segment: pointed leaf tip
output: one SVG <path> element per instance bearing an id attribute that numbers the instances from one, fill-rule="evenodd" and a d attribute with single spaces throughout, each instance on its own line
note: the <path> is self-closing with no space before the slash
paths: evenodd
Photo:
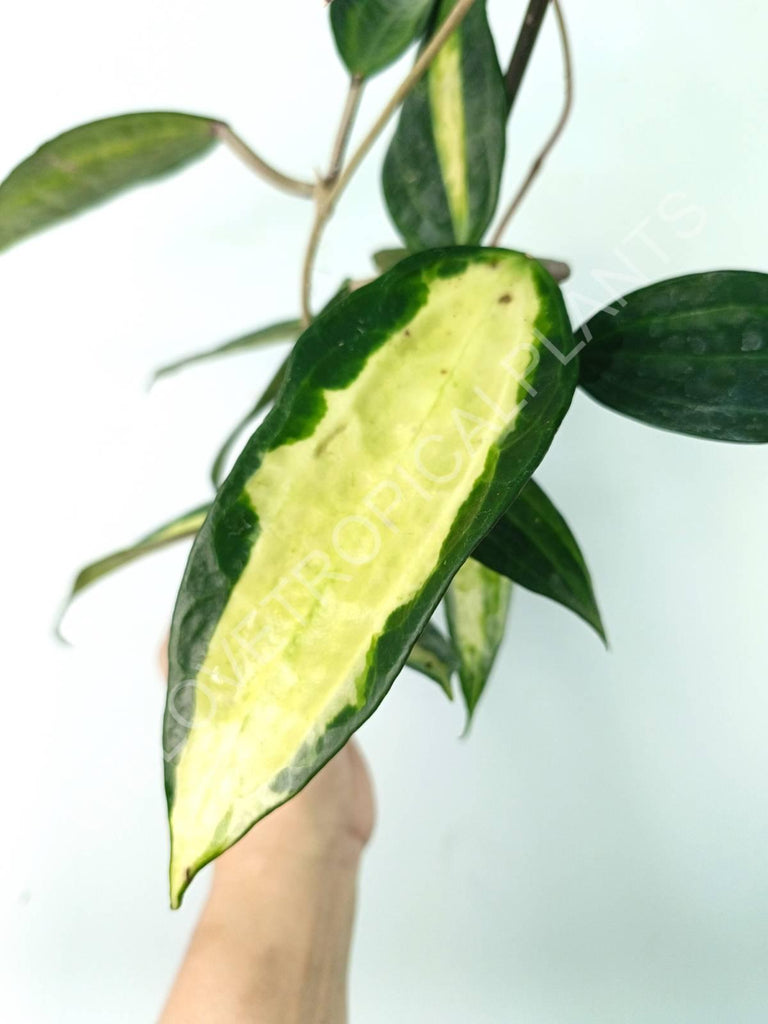
<path id="1" fill-rule="evenodd" d="M 472 555 L 489 568 L 501 573 L 527 589 L 553 599 L 576 613 L 593 628 L 607 647 L 607 639 L 589 571 L 579 546 L 567 523 L 541 488 L 531 479 Z"/>
<path id="2" fill-rule="evenodd" d="M 459 675 L 467 713 L 466 734 L 478 703 L 484 691 L 504 635 L 513 586 L 509 579 L 489 569 L 471 557 L 464 564 L 454 578 L 446 594 L 445 603 L 450 636 L 459 658 Z"/>

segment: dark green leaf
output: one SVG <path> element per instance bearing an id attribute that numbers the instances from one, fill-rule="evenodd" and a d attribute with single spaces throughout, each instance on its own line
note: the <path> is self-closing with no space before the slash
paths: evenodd
<path id="1" fill-rule="evenodd" d="M 332 29 L 339 53 L 351 74 L 367 77 L 380 71 L 398 58 L 422 33 L 434 0 L 334 0 L 330 10 Z"/>
<path id="2" fill-rule="evenodd" d="M 507 104 L 504 83 L 486 16 L 485 2 L 478 0 L 436 57 L 425 76 L 411 92 L 403 105 L 398 126 L 385 160 L 383 175 L 384 194 L 391 215 L 410 251 L 454 243 L 465 244 L 479 242 L 495 211 L 504 159 Z M 441 0 L 433 30 L 454 6 L 454 0 Z"/>
<path id="3" fill-rule="evenodd" d="M 706 439 L 751 443 L 768 443 L 768 274 L 727 270 L 683 276 L 637 290 L 593 317 L 577 335 L 585 346 L 581 355 L 580 384 L 591 396 L 616 411 L 661 428 Z"/>
<path id="4" fill-rule="evenodd" d="M 580 616 L 597 631 L 598 635 L 605 641 L 605 634 L 588 569 L 577 543 L 566 522 L 540 487 L 534 481 L 530 481 L 473 553 L 474 558 L 524 587 L 557 601 Z"/>
<path id="5" fill-rule="evenodd" d="M 504 636 L 513 585 L 508 578 L 488 568 L 473 558 L 469 558 L 454 577 L 446 593 L 445 604 L 450 636 L 459 657 L 459 674 L 469 722 L 485 687 Z"/>
<path id="6" fill-rule="evenodd" d="M 129 547 L 114 552 L 84 567 L 77 576 L 60 614 L 57 626 L 58 633 L 62 620 L 72 601 L 78 594 L 95 582 L 117 569 L 143 556 L 158 550 L 176 541 L 192 537 L 198 532 L 207 514 L 209 506 L 204 505 L 172 520 L 145 536 Z"/>
<path id="7" fill-rule="evenodd" d="M 451 701 L 453 698 L 452 677 L 458 666 L 458 658 L 450 641 L 433 623 L 428 623 L 408 656 L 407 665 L 416 671 L 420 672 L 438 683 Z"/>
<path id="8" fill-rule="evenodd" d="M 183 368 L 218 357 L 247 351 L 273 342 L 285 340 L 295 340 L 301 329 L 301 320 L 289 320 L 276 323 L 250 333 L 211 349 L 196 353 L 160 367 L 155 373 L 153 379 L 155 381 Z"/>
<path id="9" fill-rule="evenodd" d="M 181 113 L 152 112 L 121 115 L 79 126 L 49 141 L 13 170 L 0 186 L 0 250 L 31 234 L 65 219 L 113 196 L 127 188 L 176 170 L 207 151 L 215 144 L 217 120 Z"/>

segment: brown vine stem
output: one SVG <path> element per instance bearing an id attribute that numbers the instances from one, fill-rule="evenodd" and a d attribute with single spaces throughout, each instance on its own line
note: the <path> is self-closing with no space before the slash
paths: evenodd
<path id="1" fill-rule="evenodd" d="M 214 133 L 244 164 L 274 186 L 290 194 L 306 198 L 314 198 L 318 187 L 313 183 L 294 178 L 284 174 L 266 162 L 259 156 L 224 122 L 217 122 L 214 126 Z"/>
<path id="2" fill-rule="evenodd" d="M 338 200 L 361 164 L 396 111 L 408 94 L 421 79 L 434 58 L 450 36 L 463 21 L 476 0 L 457 0 L 456 4 L 419 55 L 411 70 L 398 87 L 343 169 L 332 184 L 320 188 L 316 194 L 316 214 L 308 242 L 303 267 L 301 297 L 302 319 L 305 324 L 311 323 L 311 286 L 314 264 L 324 228 Z"/>
<path id="3" fill-rule="evenodd" d="M 341 171 L 348 144 L 358 111 L 364 84 L 364 78 L 360 75 L 353 75 L 350 80 L 345 104 L 333 148 L 329 171 L 325 179 L 327 188 L 336 181 Z"/>
<path id="4" fill-rule="evenodd" d="M 569 118 L 573 103 L 573 73 L 569 39 L 561 7 L 559 0 L 551 0 L 557 22 L 563 57 L 565 92 L 563 108 L 555 126 L 530 168 L 526 177 L 513 198 L 489 242 L 489 246 L 497 246 L 513 217 L 540 171 L 544 163 L 560 137 Z"/>

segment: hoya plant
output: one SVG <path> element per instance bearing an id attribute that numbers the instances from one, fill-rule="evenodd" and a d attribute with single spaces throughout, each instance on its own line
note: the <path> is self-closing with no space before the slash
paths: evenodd
<path id="1" fill-rule="evenodd" d="M 315 207 L 303 266 L 297 268 L 297 306 L 285 320 L 158 370 L 159 376 L 213 356 L 246 351 L 279 338 L 296 341 L 276 376 L 224 442 L 212 470 L 212 499 L 79 572 L 73 595 L 124 563 L 184 538 L 194 538 L 172 618 L 163 749 L 171 838 L 170 891 L 175 908 L 195 873 L 306 784 L 377 708 L 406 664 L 432 678 L 451 696 L 456 676 L 469 719 L 485 688 L 504 633 L 514 583 L 549 597 L 581 617 L 604 640 L 605 632 L 585 559 L 562 515 L 533 478 L 579 387 L 614 412 L 694 437 L 741 443 L 768 443 L 768 275 L 728 268 L 662 281 L 619 298 L 584 324 L 570 323 L 560 288 L 567 266 L 501 247 L 509 222 L 567 121 L 572 96 L 571 58 L 560 4 L 551 0 L 564 58 L 565 99 L 561 116 L 521 187 L 497 216 L 509 117 L 549 4 L 531 0 L 511 60 L 502 71 L 483 0 L 333 0 L 328 13 L 338 53 L 349 74 L 349 87 L 327 170 L 315 180 L 297 180 L 272 167 L 218 117 L 178 112 L 131 112 L 74 128 L 44 144 L 0 184 L 0 248 L 8 246 L 133 186 L 167 175 L 222 144 L 276 187 Z M 385 130 L 390 136 L 381 176 L 383 197 L 403 247 L 374 253 L 375 278 L 345 281 L 320 312 L 313 303 L 313 265 L 323 233 L 352 176 Z M 351 155 L 348 145 L 365 84 L 411 48 L 416 51 L 411 68 Z"/>

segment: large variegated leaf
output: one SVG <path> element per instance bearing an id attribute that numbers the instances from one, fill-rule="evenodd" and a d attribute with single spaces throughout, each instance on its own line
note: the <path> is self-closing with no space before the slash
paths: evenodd
<path id="1" fill-rule="evenodd" d="M 458 568 L 529 478 L 549 445 L 572 397 L 577 370 L 569 356 L 574 340 L 558 288 L 537 263 L 516 252 L 473 248 L 440 250 L 411 257 L 380 278 L 333 305 L 298 339 L 277 403 L 243 450 L 195 541 L 180 590 L 171 630 L 169 686 L 164 735 L 167 791 L 172 839 L 171 897 L 174 907 L 197 870 L 237 840 L 253 823 L 297 792 L 343 745 L 382 700 Z"/>
<path id="2" fill-rule="evenodd" d="M 277 341 L 294 340 L 301 330 L 301 321 L 296 319 L 277 322 L 210 349 L 187 356 L 162 366 L 155 371 L 153 380 L 157 380 L 184 368 L 220 357 L 252 350 Z"/>
<path id="3" fill-rule="evenodd" d="M 411 251 L 438 245 L 479 242 L 495 211 L 504 159 L 507 104 L 504 83 L 487 20 L 484 0 L 477 0 L 458 29 L 454 32 L 433 61 L 427 73 L 407 97 L 383 169 L 384 194 L 391 216 Z M 454 0 L 441 0 L 433 28 L 443 20 L 454 5 Z"/>
<path id="4" fill-rule="evenodd" d="M 541 488 L 532 479 L 472 554 L 485 565 L 530 590 L 557 601 L 580 616 L 597 631 L 598 635 L 605 641 L 605 634 L 589 571 L 576 540 L 564 519 Z"/>
<path id="5" fill-rule="evenodd" d="M 580 383 L 591 396 L 616 411 L 661 428 L 706 439 L 753 443 L 768 443 L 768 274 L 727 270 L 685 276 L 664 281 L 634 292 L 596 315 L 580 330 L 579 339 L 583 346 Z"/>
<path id="6" fill-rule="evenodd" d="M 209 506 L 205 505 L 179 516 L 148 534 L 130 546 L 116 551 L 84 567 L 77 575 L 59 618 L 59 626 L 72 600 L 82 591 L 106 575 L 135 560 L 160 549 L 176 541 L 193 537 L 199 530 L 206 516 Z"/>
<path id="7" fill-rule="evenodd" d="M 81 125 L 47 142 L 13 170 L 0 186 L 0 250 L 38 231 L 105 200 L 127 188 L 176 170 L 215 145 L 217 120 L 182 113 L 150 112 L 120 115 Z"/>
<path id="8" fill-rule="evenodd" d="M 351 74 L 367 77 L 381 71 L 400 56 L 422 33 L 435 0 L 334 0 L 330 10 L 331 24 L 338 51 Z"/>
<path id="9" fill-rule="evenodd" d="M 454 578 L 446 593 L 445 604 L 451 639 L 459 659 L 459 673 L 462 691 L 470 720 L 488 679 L 504 636 L 512 587 L 510 580 L 488 568 L 471 557 L 464 564 Z"/>

